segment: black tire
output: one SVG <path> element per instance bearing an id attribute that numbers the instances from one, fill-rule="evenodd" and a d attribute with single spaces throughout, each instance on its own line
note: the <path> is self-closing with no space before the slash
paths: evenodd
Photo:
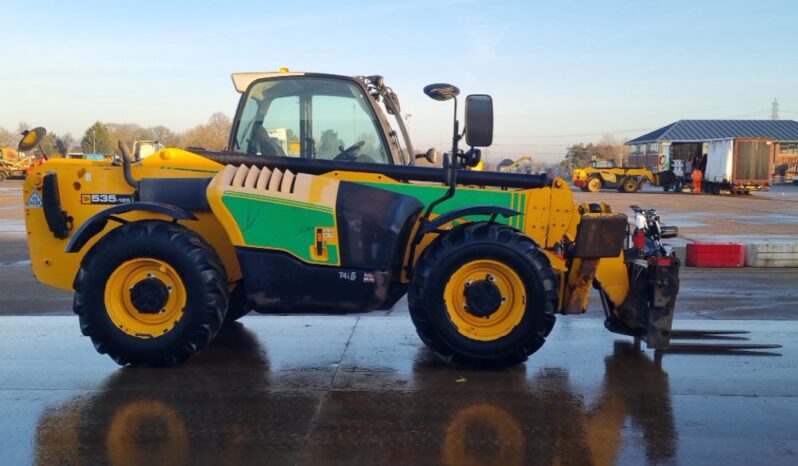
<path id="1" fill-rule="evenodd" d="M 227 325 L 236 321 L 246 315 L 252 310 L 246 297 L 246 293 L 242 282 L 238 282 L 235 286 L 233 290 L 230 294 L 228 308 L 224 320 L 224 325 Z"/>
<path id="2" fill-rule="evenodd" d="M 672 186 L 670 185 L 667 185 L 663 186 L 663 191 L 665 192 L 669 192 L 671 190 Z M 675 192 L 675 189 L 674 190 Z"/>
<path id="3" fill-rule="evenodd" d="M 127 224 L 117 228 L 100 240 L 84 258 L 75 280 L 74 311 L 79 317 L 82 334 L 90 337 L 98 353 L 107 354 L 120 365 L 168 366 L 177 364 L 206 347 L 222 326 L 228 303 L 226 272 L 216 252 L 197 234 L 179 224 L 163 221 L 142 221 Z M 105 298 L 106 284 L 114 271 L 128 261 L 142 258 L 158 260 L 169 265 L 179 277 L 185 290 L 186 303 L 182 315 L 170 330 L 159 336 L 141 338 L 128 334 L 114 324 L 106 307 Z"/>
<path id="4" fill-rule="evenodd" d="M 7 175 L 5 171 L 0 171 L 0 182 L 4 182 L 7 179 Z"/>
<path id="5" fill-rule="evenodd" d="M 558 300 L 557 281 L 546 256 L 531 239 L 520 232 L 504 225 L 480 222 L 463 225 L 436 238 L 424 252 L 418 262 L 410 285 L 408 298 L 411 317 L 421 340 L 446 362 L 457 366 L 480 367 L 501 367 L 521 363 L 541 347 L 554 325 Z M 483 341 L 472 339 L 460 333 L 449 318 L 444 301 L 444 292 L 446 284 L 454 272 L 466 263 L 479 259 L 488 259 L 501 262 L 510 267 L 522 278 L 527 298 L 523 317 L 509 333 L 495 340 Z"/>
<path id="6" fill-rule="evenodd" d="M 621 181 L 620 187 L 623 193 L 634 193 L 638 190 L 639 186 L 638 182 L 632 178 L 626 178 Z"/>

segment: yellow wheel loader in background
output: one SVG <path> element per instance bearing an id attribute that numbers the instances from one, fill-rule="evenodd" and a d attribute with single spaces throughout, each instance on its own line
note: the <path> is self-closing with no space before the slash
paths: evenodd
<path id="1" fill-rule="evenodd" d="M 597 192 L 602 189 L 615 189 L 623 193 L 633 193 L 641 189 L 646 180 L 653 186 L 671 185 L 675 180 L 675 175 L 671 172 L 655 173 L 646 168 L 634 167 L 616 167 L 615 162 L 611 160 L 595 160 L 588 167 L 572 169 L 572 182 L 574 186 L 579 187 L 582 191 Z"/>
<path id="2" fill-rule="evenodd" d="M 446 362 L 459 365 L 499 367 L 519 363 L 540 348 L 559 314 L 585 313 L 590 288 L 599 289 L 609 330 L 646 340 L 651 348 L 667 347 L 679 281 L 676 257 L 649 257 L 627 245 L 627 218 L 603 204 L 575 204 L 566 181 L 543 176 L 465 170 L 480 162 L 480 149 L 493 143 L 492 98 L 485 94 L 465 98 L 465 132 L 460 131 L 457 109 L 459 89 L 449 84 L 432 84 L 423 89 L 432 99 L 454 103 L 452 146 L 441 167 L 415 167 L 414 150 L 402 118 L 398 98 L 380 76 L 352 77 L 282 70 L 278 72 L 233 74 L 233 82 L 241 96 L 226 151 L 163 149 L 139 160 L 121 143 L 122 162 L 52 159 L 34 169 L 24 184 L 25 217 L 33 272 L 40 282 L 75 292 L 74 306 L 83 334 L 89 336 L 98 350 L 123 365 L 172 365 L 204 349 L 225 322 L 235 320 L 252 310 L 262 313 L 342 313 L 388 309 L 408 292 L 410 315 L 421 340 Z M 435 163 L 439 156 L 432 150 L 416 157 Z M 19 146 L 30 151 L 38 142 L 27 138 Z M 295 144 L 283 144 L 281 133 Z M 464 138 L 468 149 L 458 147 Z"/>

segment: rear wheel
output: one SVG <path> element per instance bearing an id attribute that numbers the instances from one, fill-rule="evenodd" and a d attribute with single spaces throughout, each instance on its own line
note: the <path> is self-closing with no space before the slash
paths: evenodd
<path id="1" fill-rule="evenodd" d="M 590 177 L 586 182 L 586 187 L 589 192 L 597 192 L 601 190 L 602 186 L 602 182 L 600 178 L 596 177 Z"/>
<path id="2" fill-rule="evenodd" d="M 6 180 L 7 176 L 6 172 L 2 171 L 0 171 L 0 182 L 2 182 Z"/>
<path id="3" fill-rule="evenodd" d="M 174 365 L 203 349 L 221 327 L 228 304 L 226 273 L 215 251 L 197 234 L 177 224 L 163 221 L 144 221 L 126 224 L 114 230 L 96 244 L 84 259 L 75 281 L 74 311 L 79 316 L 82 333 L 90 337 L 98 352 L 106 353 L 120 365 Z"/>
<path id="4" fill-rule="evenodd" d="M 558 296 L 555 278 L 548 260 L 531 239 L 515 230 L 505 226 L 480 222 L 462 226 L 440 236 L 424 252 L 415 270 L 409 291 L 410 313 L 420 338 L 443 360 L 452 364 L 479 367 L 499 367 L 520 363 L 540 348 L 554 325 Z"/>

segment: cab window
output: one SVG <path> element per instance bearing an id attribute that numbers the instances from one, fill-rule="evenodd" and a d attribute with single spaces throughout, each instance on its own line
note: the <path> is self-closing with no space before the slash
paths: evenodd
<path id="1" fill-rule="evenodd" d="M 246 96 L 236 133 L 233 150 L 251 155 L 297 157 L 322 160 L 350 161 L 389 164 L 391 160 L 379 123 L 361 88 L 354 83 L 339 79 L 295 77 L 264 80 L 253 85 Z"/>
<path id="2" fill-rule="evenodd" d="M 597 168 L 613 168 L 616 166 L 615 165 L 614 161 L 608 160 L 598 160 L 594 162 L 594 167 Z"/>

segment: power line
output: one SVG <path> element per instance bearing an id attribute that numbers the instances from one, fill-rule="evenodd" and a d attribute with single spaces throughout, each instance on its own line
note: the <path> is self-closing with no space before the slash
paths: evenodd
<path id="1" fill-rule="evenodd" d="M 657 128 L 637 128 L 635 129 L 627 129 L 608 131 L 589 133 L 558 134 L 556 135 L 496 135 L 493 137 L 502 138 L 546 138 L 569 137 L 577 137 L 592 136 L 618 133 L 633 132 L 646 132 Z"/>

